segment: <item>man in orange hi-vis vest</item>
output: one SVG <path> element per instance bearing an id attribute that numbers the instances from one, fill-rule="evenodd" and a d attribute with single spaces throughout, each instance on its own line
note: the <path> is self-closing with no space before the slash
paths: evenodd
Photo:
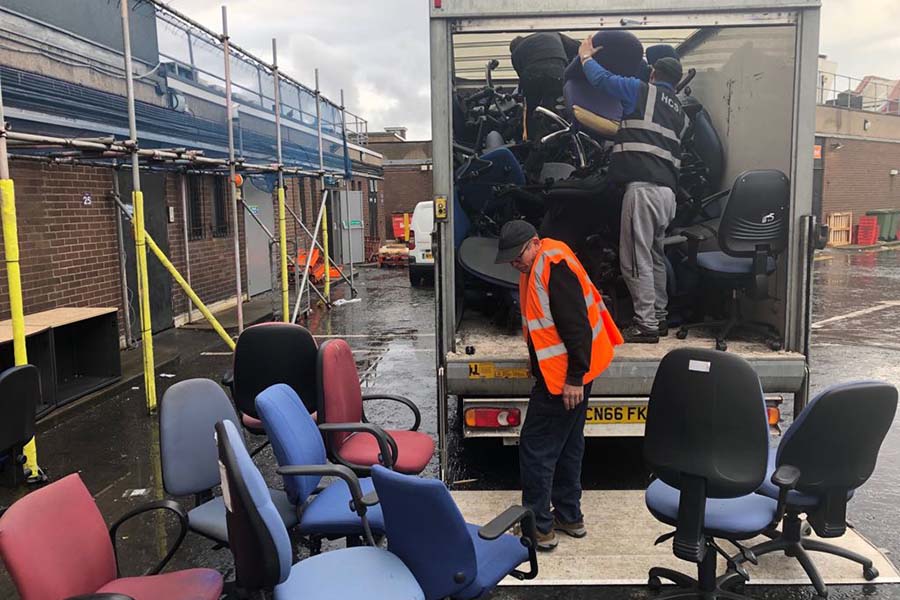
<path id="1" fill-rule="evenodd" d="M 538 549 L 551 550 L 557 546 L 556 530 L 577 538 L 586 536 L 581 509 L 581 471 L 584 449 L 585 401 L 589 396 L 592 382 L 607 368 L 613 357 L 615 346 L 623 343 L 623 338 L 605 307 L 600 295 L 572 250 L 560 241 L 539 238 L 533 226 L 518 219 L 503 225 L 496 263 L 508 263 L 521 272 L 519 287 L 524 336 L 529 349 L 532 373 L 535 380 L 520 437 L 519 454 L 524 506 L 534 511 L 538 532 Z"/>

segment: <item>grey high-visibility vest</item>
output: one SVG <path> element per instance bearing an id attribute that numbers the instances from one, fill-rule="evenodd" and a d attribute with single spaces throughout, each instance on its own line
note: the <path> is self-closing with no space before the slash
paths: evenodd
<path id="1" fill-rule="evenodd" d="M 613 181 L 624 183 L 640 181 L 654 183 L 676 190 L 681 160 L 681 140 L 688 123 L 679 100 L 672 89 L 652 84 L 642 84 L 634 112 L 623 118 L 612 152 L 609 171 L 610 177 Z"/>

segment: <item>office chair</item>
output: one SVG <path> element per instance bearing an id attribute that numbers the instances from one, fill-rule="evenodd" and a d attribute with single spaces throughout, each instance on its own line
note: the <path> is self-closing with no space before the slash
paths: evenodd
<path id="1" fill-rule="evenodd" d="M 265 481 L 245 448 L 239 430 L 230 420 L 216 424 L 216 436 L 223 473 L 223 494 L 229 499 L 227 517 L 229 541 L 234 558 L 236 585 L 241 590 L 264 598 L 270 592 L 274 600 L 330 600 L 348 598 L 371 598 L 375 600 L 424 600 L 424 595 L 413 575 L 398 557 L 385 550 L 369 546 L 340 549 L 316 555 L 292 565 L 291 541 L 266 489 Z"/>
<path id="2" fill-rule="evenodd" d="M 879 576 L 870 559 L 839 547 L 804 536 L 801 515 L 806 513 L 809 524 L 819 537 L 830 538 L 842 536 L 846 529 L 846 506 L 856 490 L 866 482 L 873 473 L 881 445 L 893 422 L 897 406 L 898 394 L 896 387 L 881 382 L 865 381 L 836 385 L 823 391 L 811 400 L 784 435 L 777 449 L 770 449 L 768 471 L 769 476 L 776 470 L 793 469 L 797 471 L 796 489 L 786 494 L 786 513 L 782 521 L 781 532 L 774 532 L 775 538 L 750 549 L 755 556 L 778 552 L 797 559 L 809 577 L 818 595 L 827 596 L 827 589 L 808 552 L 821 552 L 845 558 L 862 565 L 865 580 L 872 580 Z M 767 476 L 758 493 L 771 498 L 778 498 L 784 491 Z"/>
<path id="3" fill-rule="evenodd" d="M 401 559 L 415 576 L 428 600 L 454 599 L 465 600 L 483 597 L 508 575 L 521 579 L 533 579 L 538 573 L 536 550 L 536 529 L 533 512 L 520 506 L 512 506 L 488 524 L 482 527 L 466 523 L 445 485 L 439 480 L 400 474 L 377 465 L 372 468 L 372 476 L 384 516 L 389 550 Z M 506 534 L 517 524 L 521 524 L 522 536 Z M 529 562 L 529 571 L 518 571 L 519 564 Z"/>
<path id="4" fill-rule="evenodd" d="M 765 477 L 768 446 L 768 428 L 765 404 L 760 382 L 752 367 L 742 358 L 708 349 L 682 348 L 668 353 L 660 363 L 649 398 L 644 448 L 646 462 L 656 477 L 646 491 L 646 505 L 656 519 L 676 528 L 674 534 L 663 535 L 656 543 L 672 538 L 675 557 L 698 564 L 697 580 L 671 569 L 654 568 L 649 571 L 649 586 L 658 590 L 663 578 L 674 582 L 679 588 L 660 597 L 665 598 L 742 598 L 738 594 L 721 588 L 716 579 L 716 554 L 729 557 L 713 538 L 721 538 L 736 542 L 752 538 L 771 527 L 780 517 L 777 501 L 755 493 Z"/>
<path id="5" fill-rule="evenodd" d="M 175 600 L 218 600 L 222 592 L 223 578 L 216 570 L 203 568 L 161 572 L 179 546 L 187 531 L 187 516 L 177 504 L 168 500 L 157 501 L 131 510 L 108 529 L 95 501 L 76 472 L 28 494 L 10 507 L 0 519 L 0 554 L 22 600 L 38 600 L 79 597 L 113 600 L 122 597 L 138 600 L 160 599 Z M 137 577 L 119 577 L 115 544 L 119 527 L 127 520 L 151 510 L 166 510 L 177 515 L 180 528 L 179 534 L 161 561 L 154 567 Z"/>
<path id="6" fill-rule="evenodd" d="M 178 382 L 167 389 L 160 404 L 159 424 L 160 428 L 160 456 L 163 486 L 168 495 L 179 497 L 194 496 L 194 507 L 187 512 L 189 529 L 221 545 L 227 545 L 226 509 L 223 497 L 214 494 L 214 489 L 221 484 L 214 433 L 216 423 L 223 420 L 240 423 L 236 411 L 224 390 L 212 380 L 197 378 Z M 297 510 L 284 491 L 269 489 L 272 500 L 288 529 L 298 524 Z"/>
<path id="7" fill-rule="evenodd" d="M 34 436 L 35 413 L 41 397 L 40 376 L 37 368 L 32 365 L 22 365 L 8 368 L 0 374 L 0 470 L 9 469 L 9 474 L 6 478 L 9 485 L 15 486 L 25 481 L 30 474 L 25 472 L 23 448 Z"/>
<path id="8" fill-rule="evenodd" d="M 719 225 L 718 240 L 720 251 L 698 252 L 700 239 L 688 230 L 682 232 L 688 239 L 690 259 L 700 270 L 702 280 L 711 286 L 725 290 L 731 295 L 727 319 L 682 325 L 677 334 L 678 339 L 685 339 L 690 329 L 699 327 L 715 329 L 716 349 L 727 350 L 726 340 L 734 329 L 743 328 L 762 334 L 772 349 L 778 350 L 782 347 L 781 334 L 772 325 L 744 320 L 741 311 L 740 302 L 742 294 L 757 302 L 768 299 L 769 279 L 776 270 L 776 256 L 787 247 L 790 192 L 790 182 L 784 174 L 776 170 L 746 171 L 737 178 L 732 188 Z"/>

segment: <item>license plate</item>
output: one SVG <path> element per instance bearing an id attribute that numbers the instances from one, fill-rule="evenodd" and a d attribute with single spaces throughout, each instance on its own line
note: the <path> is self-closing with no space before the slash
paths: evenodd
<path id="1" fill-rule="evenodd" d="M 425 251 L 424 253 L 424 257 L 426 260 L 430 260 L 434 257 L 433 256 L 431 251 Z"/>
<path id="2" fill-rule="evenodd" d="M 647 406 L 629 405 L 599 405 L 597 406 L 588 406 L 587 413 L 586 423 L 596 425 L 646 423 Z"/>

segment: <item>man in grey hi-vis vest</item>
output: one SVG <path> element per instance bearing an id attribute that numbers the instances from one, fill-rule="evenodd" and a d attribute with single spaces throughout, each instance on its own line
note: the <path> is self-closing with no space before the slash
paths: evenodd
<path id="1" fill-rule="evenodd" d="M 637 78 L 617 76 L 591 58 L 602 46 L 595 47 L 590 36 L 580 46 L 579 55 L 587 79 L 594 86 L 621 101 L 624 117 L 614 143 L 609 170 L 610 181 L 627 185 L 623 200 L 619 253 L 621 270 L 633 301 L 635 315 L 634 324 L 621 331 L 626 343 L 658 343 L 659 337 L 668 335 L 666 277 L 663 243 L 666 229 L 675 216 L 676 204 L 675 194 L 681 162 L 681 140 L 689 122 L 674 89 L 682 77 L 682 67 L 677 59 L 668 57 L 655 61 L 648 84 Z"/>

